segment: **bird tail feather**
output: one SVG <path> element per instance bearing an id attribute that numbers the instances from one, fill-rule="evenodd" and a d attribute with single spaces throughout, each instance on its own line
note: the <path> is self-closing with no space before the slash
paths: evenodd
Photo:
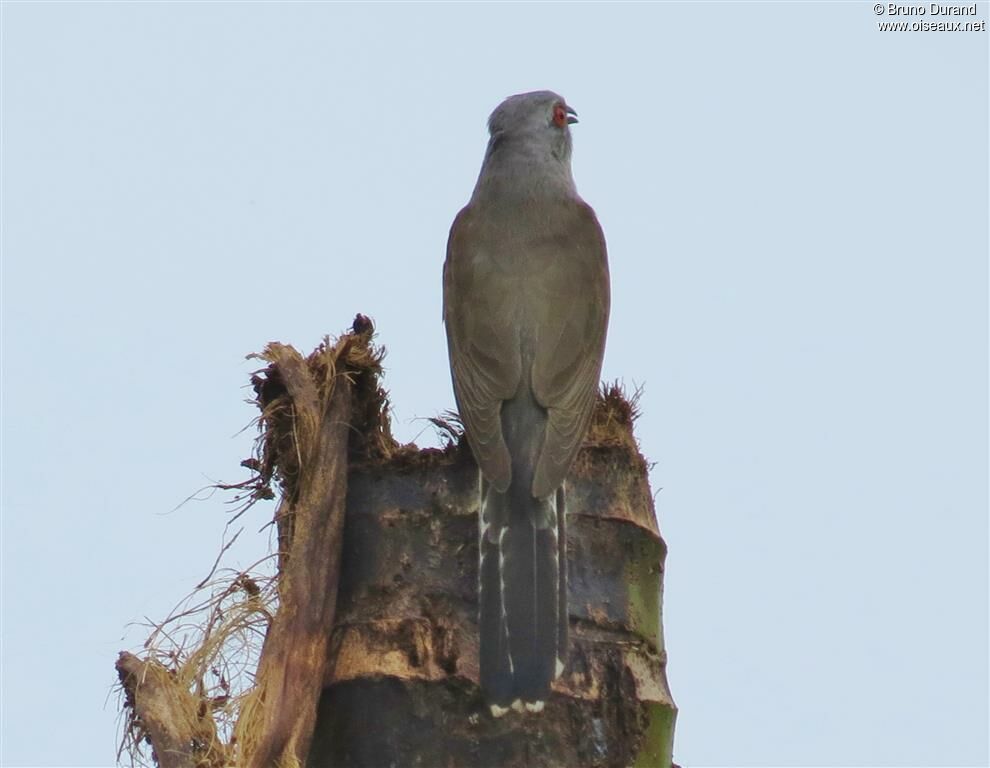
<path id="1" fill-rule="evenodd" d="M 527 703 L 543 701 L 548 697 L 551 681 L 560 674 L 567 641 L 566 580 L 566 558 L 564 554 L 564 499 L 562 490 L 545 499 L 533 499 L 528 487 L 520 488 L 513 482 L 504 494 L 489 486 L 485 489 L 481 516 L 480 603 L 480 674 L 482 687 L 489 702 L 504 707 L 517 700 Z"/>

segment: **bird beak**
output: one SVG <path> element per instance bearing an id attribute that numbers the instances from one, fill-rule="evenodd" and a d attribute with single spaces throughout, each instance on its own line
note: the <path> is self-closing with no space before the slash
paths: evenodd
<path id="1" fill-rule="evenodd" d="M 577 112 L 571 107 L 567 105 L 566 110 L 568 115 L 567 122 L 569 124 L 574 124 L 579 122 L 577 118 Z"/>

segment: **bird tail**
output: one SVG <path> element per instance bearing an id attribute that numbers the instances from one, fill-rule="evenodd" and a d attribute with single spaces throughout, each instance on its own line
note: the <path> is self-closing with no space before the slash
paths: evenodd
<path id="1" fill-rule="evenodd" d="M 533 499 L 528 484 L 519 488 L 514 481 L 504 494 L 489 486 L 483 489 L 480 546 L 480 680 L 486 697 L 491 704 L 505 708 L 517 700 L 537 710 L 548 696 L 551 682 L 562 670 L 567 641 L 566 566 L 564 527 L 565 515 L 563 489 L 544 499 Z"/>

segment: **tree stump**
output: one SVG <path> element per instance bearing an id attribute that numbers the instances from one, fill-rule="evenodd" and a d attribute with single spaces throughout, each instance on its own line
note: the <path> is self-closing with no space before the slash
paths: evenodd
<path id="1" fill-rule="evenodd" d="M 645 463 L 632 436 L 633 411 L 616 387 L 600 397 L 589 436 L 568 478 L 567 554 L 571 642 L 566 668 L 542 714 L 511 713 L 493 719 L 478 690 L 477 606 L 479 474 L 464 441 L 443 450 L 401 451 L 390 457 L 351 462 L 338 605 L 325 682 L 308 763 L 311 768 L 352 768 L 470 766 L 670 766 L 676 709 L 667 684 L 661 617 L 662 576 L 666 547 L 658 531 Z"/>
<path id="2" fill-rule="evenodd" d="M 124 748 L 139 762 L 148 755 L 158 766 L 201 768 L 230 765 L 329 768 L 562 767 L 670 767 L 676 710 L 667 684 L 661 605 L 665 546 L 657 526 L 646 465 L 633 436 L 634 409 L 614 385 L 599 396 L 589 433 L 567 480 L 567 548 L 570 645 L 565 668 L 541 714 L 511 712 L 493 719 L 478 687 L 478 472 L 466 443 L 451 424 L 436 420 L 451 436 L 446 450 L 399 446 L 391 436 L 386 395 L 380 384 L 382 352 L 371 344 L 372 323 L 359 314 L 351 333 L 322 345 L 305 359 L 291 347 L 271 343 L 260 357 L 269 364 L 253 377 L 261 430 L 256 457 L 244 461 L 255 477 L 233 486 L 249 504 L 278 494 L 278 573 L 257 580 L 248 571 L 229 575 L 212 597 L 155 625 L 143 658 L 124 653 L 118 661 L 125 718 Z M 247 686 L 232 684 L 222 672 L 251 657 L 252 648 L 260 651 Z M 169 631 L 179 627 L 183 638 L 199 615 L 198 642 L 175 644 Z"/>

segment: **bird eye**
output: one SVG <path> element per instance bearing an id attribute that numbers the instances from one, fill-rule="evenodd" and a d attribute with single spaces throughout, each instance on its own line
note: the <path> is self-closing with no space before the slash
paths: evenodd
<path id="1" fill-rule="evenodd" d="M 553 122 L 560 127 L 564 127 L 567 123 L 567 114 L 563 104 L 556 104 L 553 109 Z"/>

